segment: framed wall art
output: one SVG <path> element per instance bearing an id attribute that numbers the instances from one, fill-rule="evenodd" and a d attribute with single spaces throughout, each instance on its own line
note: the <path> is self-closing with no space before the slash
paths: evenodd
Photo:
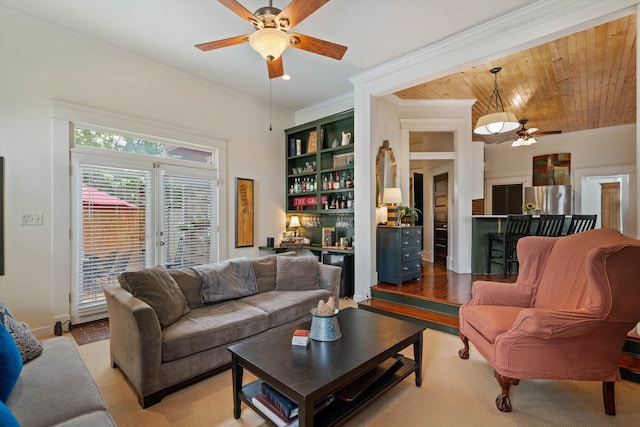
<path id="1" fill-rule="evenodd" d="M 533 156 L 533 171 L 532 182 L 533 186 L 552 185 L 570 185 L 570 175 L 571 153 L 559 153 L 537 156 Z"/>
<path id="2" fill-rule="evenodd" d="M 250 247 L 254 246 L 254 182 L 252 179 L 236 178 L 236 212 L 235 248 L 246 247 Z"/>

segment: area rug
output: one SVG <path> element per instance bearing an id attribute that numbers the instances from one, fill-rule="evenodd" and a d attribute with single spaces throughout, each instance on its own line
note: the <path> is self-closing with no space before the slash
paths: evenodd
<path id="1" fill-rule="evenodd" d="M 512 413 L 501 413 L 496 409 L 494 401 L 500 390 L 492 369 L 472 347 L 470 360 L 462 360 L 456 355 L 461 343 L 459 337 L 428 329 L 424 334 L 422 387 L 416 387 L 412 375 L 383 395 L 348 422 L 347 426 L 510 426 L 640 426 L 640 384 L 622 380 L 616 384 L 615 389 L 617 416 L 607 416 L 603 409 L 601 383 L 593 382 L 534 380 L 522 381 L 511 389 Z M 109 361 L 109 340 L 104 340 L 77 348 L 96 381 L 118 427 L 209 426 L 264 426 L 268 425 L 254 412 L 243 404 L 240 420 L 233 419 L 231 372 L 226 371 L 166 396 L 161 402 L 144 410 L 138 405 L 136 396 L 119 369 L 111 369 Z M 253 378 L 245 372 L 245 383 Z M 409 348 L 405 353 L 411 357 L 413 350 Z"/>
<path id="2" fill-rule="evenodd" d="M 76 325 L 72 325 L 70 332 L 78 344 L 79 345 L 83 345 L 103 340 L 109 339 L 109 323 L 108 318 L 96 321 Z"/>

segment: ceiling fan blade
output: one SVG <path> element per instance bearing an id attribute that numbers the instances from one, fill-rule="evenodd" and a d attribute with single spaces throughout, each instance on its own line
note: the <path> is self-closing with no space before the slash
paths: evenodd
<path id="1" fill-rule="evenodd" d="M 277 22 L 283 19 L 287 19 L 288 23 L 287 29 L 290 30 L 330 0 L 293 0 L 276 16 L 276 22 Z"/>
<path id="2" fill-rule="evenodd" d="M 559 134 L 563 132 L 560 130 L 555 130 L 553 131 L 539 131 L 535 134 L 540 135 L 544 135 Z"/>
<path id="3" fill-rule="evenodd" d="M 267 61 L 266 60 L 268 69 L 269 77 L 271 79 L 283 76 L 284 74 L 282 56 L 281 56 L 276 59 L 272 61 Z"/>
<path id="4" fill-rule="evenodd" d="M 249 35 L 244 35 L 225 39 L 203 43 L 194 46 L 203 51 L 208 51 L 220 48 L 231 46 L 248 42 Z"/>
<path id="5" fill-rule="evenodd" d="M 536 132 L 538 132 L 539 129 L 537 128 L 528 128 L 530 129 L 526 129 L 526 133 L 528 134 L 532 134 Z"/>
<path id="6" fill-rule="evenodd" d="M 244 20 L 252 24 L 258 21 L 254 14 L 247 9 L 236 0 L 219 0 L 220 4 L 221 3 L 232 11 Z"/>
<path id="7" fill-rule="evenodd" d="M 297 33 L 290 33 L 290 46 L 299 49 L 305 50 L 313 53 L 318 54 L 338 60 L 341 60 L 348 47 L 341 45 Z"/>

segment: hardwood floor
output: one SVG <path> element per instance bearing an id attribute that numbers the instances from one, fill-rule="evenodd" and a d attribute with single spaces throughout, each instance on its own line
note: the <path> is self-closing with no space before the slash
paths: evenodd
<path id="1" fill-rule="evenodd" d="M 380 283 L 373 288 L 383 291 L 394 293 L 408 295 L 415 298 L 431 300 L 452 304 L 460 305 L 470 300 L 471 296 L 471 282 L 478 280 L 484 280 L 513 283 L 516 279 L 517 275 L 510 275 L 506 279 L 500 274 L 459 274 L 446 269 L 442 266 L 423 261 L 421 278 L 417 280 L 405 282 L 401 285 Z"/>
<path id="2" fill-rule="evenodd" d="M 472 282 L 478 280 L 487 280 L 513 283 L 516 279 L 517 275 L 510 275 L 505 279 L 502 274 L 485 275 L 471 274 L 460 274 L 450 271 L 439 265 L 423 261 L 421 277 L 416 280 L 405 282 L 401 285 L 385 283 L 379 283 L 371 289 L 371 298 L 365 301 L 358 302 L 358 307 L 372 311 L 425 324 L 429 327 L 457 335 L 459 323 L 458 318 L 458 310 L 461 305 L 471 299 Z"/>

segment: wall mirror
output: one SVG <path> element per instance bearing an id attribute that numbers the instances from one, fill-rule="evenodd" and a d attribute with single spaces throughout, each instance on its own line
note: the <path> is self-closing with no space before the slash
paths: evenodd
<path id="1" fill-rule="evenodd" d="M 389 147 L 389 141 L 385 139 L 381 147 L 380 145 L 376 159 L 376 196 L 377 206 L 383 205 L 382 204 L 384 188 L 396 187 L 396 161 L 394 156 L 393 149 Z"/>

